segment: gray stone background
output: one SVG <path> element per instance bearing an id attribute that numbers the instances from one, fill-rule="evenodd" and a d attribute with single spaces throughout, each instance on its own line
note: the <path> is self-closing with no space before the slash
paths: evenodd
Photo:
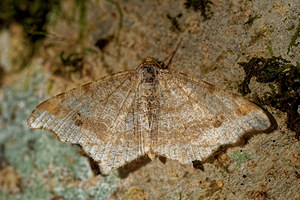
<path id="1" fill-rule="evenodd" d="M 300 199 L 300 171 L 299 118 L 299 88 L 295 87 L 285 92 L 283 96 L 290 97 L 291 101 L 281 101 L 275 94 L 280 93 L 282 87 L 282 76 L 288 77 L 289 82 L 299 87 L 300 29 L 300 2 L 296 0 L 239 0 L 235 1 L 225 0 L 152 0 L 96 0 L 84 1 L 80 0 L 52 1 L 14 1 L 6 0 L 1 3 L 0 28 L 0 179 L 0 199 L 177 199 Z M 278 128 L 270 133 L 258 134 L 249 138 L 246 144 L 226 149 L 196 168 L 191 165 L 182 165 L 175 161 L 158 158 L 150 163 L 146 157 L 113 172 L 107 176 L 98 175 L 97 167 L 85 156 L 78 146 L 59 142 L 51 133 L 39 130 L 29 130 L 26 125 L 26 120 L 31 111 L 41 101 L 56 94 L 112 73 L 136 68 L 147 55 L 163 60 L 172 54 L 179 43 L 179 48 L 174 56 L 169 68 L 204 80 L 227 91 L 242 95 L 241 85 L 246 75 L 241 63 L 248 63 L 253 58 L 261 58 L 259 63 L 264 67 L 254 70 L 249 86 L 251 91 L 245 97 L 257 103 L 271 113 L 277 121 Z M 259 76 L 263 72 L 272 77 L 271 81 L 260 81 Z M 273 60 L 273 69 L 263 63 Z M 281 109 L 286 105 L 289 109 Z"/>

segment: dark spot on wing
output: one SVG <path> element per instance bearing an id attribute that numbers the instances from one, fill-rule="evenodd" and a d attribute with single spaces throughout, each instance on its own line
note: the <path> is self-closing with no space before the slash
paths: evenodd
<path id="1" fill-rule="evenodd" d="M 74 123 L 75 125 L 80 127 L 83 123 L 83 121 L 81 119 L 81 115 L 82 114 L 78 113 L 76 114 L 76 118 Z"/>
<path id="2" fill-rule="evenodd" d="M 76 119 L 78 120 L 75 120 L 75 124 L 76 126 L 80 126 L 84 123 L 79 119 Z"/>
<path id="3" fill-rule="evenodd" d="M 221 126 L 223 122 L 219 120 L 215 120 L 217 121 L 214 121 L 213 125 L 216 129 L 217 128 Z"/>

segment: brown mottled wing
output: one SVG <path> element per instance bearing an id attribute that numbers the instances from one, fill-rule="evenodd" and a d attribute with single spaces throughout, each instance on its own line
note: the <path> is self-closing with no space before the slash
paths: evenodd
<path id="1" fill-rule="evenodd" d="M 155 153 L 180 162 L 184 164 L 188 164 L 195 160 L 203 160 L 208 157 L 222 145 L 226 144 L 235 143 L 239 140 L 244 133 L 257 130 L 258 131 L 267 129 L 270 125 L 269 119 L 265 114 L 262 109 L 249 101 L 239 96 L 226 93 L 203 81 L 189 77 L 183 74 L 164 71 L 159 75 L 159 100 L 160 104 L 159 109 L 158 123 L 156 132 L 151 135 L 152 143 L 151 147 Z"/>
<path id="2" fill-rule="evenodd" d="M 129 71 L 116 74 L 112 76 L 105 77 L 95 82 L 74 89 L 51 98 L 40 104 L 32 113 L 28 119 L 28 123 L 31 128 L 44 129 L 51 131 L 58 137 L 60 141 L 80 144 L 87 153 L 94 159 L 99 162 L 101 171 L 105 174 L 109 173 L 112 169 L 117 168 L 145 153 L 148 149 L 144 144 L 143 133 L 143 127 L 139 126 L 139 121 L 145 121 L 142 115 L 136 115 L 140 112 L 137 100 L 138 99 L 136 91 L 138 87 L 139 78 L 136 71 Z"/>

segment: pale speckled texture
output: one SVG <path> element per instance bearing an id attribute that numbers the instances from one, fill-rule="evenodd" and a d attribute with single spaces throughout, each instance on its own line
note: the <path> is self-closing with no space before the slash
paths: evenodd
<path id="1" fill-rule="evenodd" d="M 213 14 L 210 19 L 204 20 L 200 13 L 183 7 L 184 1 L 149 1 L 130 0 L 118 2 L 122 12 L 123 25 L 118 42 L 113 39 L 100 52 L 94 45 L 98 39 L 104 39 L 116 33 L 120 17 L 117 6 L 109 1 L 92 1 L 87 4 L 88 17 L 82 42 L 78 42 L 78 24 L 60 17 L 56 24 L 48 27 L 50 34 L 34 58 L 41 58 L 43 68 L 38 72 L 51 74 L 49 84 L 36 83 L 35 90 L 41 100 L 51 96 L 112 73 L 136 68 L 144 57 L 152 56 L 162 60 L 172 53 L 181 38 L 181 44 L 171 63 L 170 69 L 182 72 L 194 77 L 199 78 L 227 91 L 238 93 L 238 87 L 245 75 L 243 69 L 237 64 L 255 56 L 266 57 L 271 56 L 267 47 L 271 47 L 275 56 L 280 55 L 294 63 L 300 60 L 300 47 L 296 46 L 287 54 L 289 45 L 296 29 L 288 29 L 293 25 L 298 27 L 300 6 L 298 0 L 276 1 L 241 0 L 237 1 L 212 1 L 211 10 Z M 111 199 L 168 199 L 300 199 L 299 173 L 300 145 L 293 132 L 286 128 L 286 114 L 269 106 L 265 106 L 274 116 L 278 124 L 278 129 L 270 133 L 252 136 L 245 145 L 229 148 L 221 154 L 216 156 L 209 162 L 203 163 L 203 170 L 194 168 L 190 165 L 181 165 L 178 161 L 156 159 L 151 162 L 146 161 L 139 167 L 135 168 L 117 180 L 110 181 L 100 176 L 96 181 Z M 82 169 L 90 170 L 88 163 L 75 169 L 81 175 L 79 180 L 69 179 L 68 173 L 59 173 L 60 180 L 69 180 L 62 183 L 57 181 L 50 185 L 49 177 L 41 174 L 39 169 L 28 163 L 21 165 L 19 152 L 20 146 L 14 150 L 14 145 L 5 152 L 15 162 L 9 163 L 15 168 L 32 166 L 29 170 L 34 170 L 36 180 L 43 180 L 43 185 L 28 184 L 22 195 L 34 195 L 43 199 L 49 199 L 58 195 L 65 196 L 66 199 L 72 199 L 72 194 L 84 199 L 87 195 L 89 186 L 93 187 L 94 179 L 88 178 L 89 174 L 81 173 Z M 59 56 L 63 50 L 67 53 L 81 53 L 84 57 L 83 71 L 77 73 L 53 75 L 54 69 L 67 67 L 62 65 Z M 68 152 L 73 156 L 74 150 L 67 144 L 62 144 L 46 132 L 33 134 L 25 126 L 26 117 L 23 117 L 24 126 L 20 126 L 23 134 L 40 138 L 41 146 L 46 142 L 56 147 L 66 148 L 63 152 Z M 7 44 L 10 40 L 1 38 L 3 48 L 11 48 L 12 55 L 27 49 L 17 38 L 18 28 L 13 27 L 8 30 L 11 40 L 11 45 Z M 267 84 L 257 83 L 253 77 L 250 84 L 252 93 L 246 97 L 251 100 L 256 96 L 262 96 L 271 90 Z M 170 31 L 171 23 L 165 15 L 175 16 L 182 13 L 178 20 L 182 31 L 174 32 Z M 16 68 L 8 58 L 7 51 L 1 51 L 1 61 L 4 69 Z M 9 86 L 20 80 L 19 76 L 28 77 L 35 76 L 13 73 L 3 82 Z M 64 1 L 65 14 L 71 16 L 73 1 Z M 66 172 L 71 168 L 67 165 L 62 167 L 50 166 L 44 162 L 48 169 L 59 169 Z M 91 199 L 100 199 L 100 189 L 88 195 Z M 37 105 L 38 99 L 28 105 L 27 114 Z M 250 24 L 244 24 L 255 15 L 259 16 Z M 40 162 L 48 154 L 43 154 L 36 158 Z M 59 189 L 49 192 L 56 182 Z M 22 142 L 19 134 L 14 141 Z M 77 153 L 75 158 L 86 159 Z M 46 91 L 51 85 L 50 96 Z M 36 154 L 44 148 L 36 148 Z M 44 140 L 45 135 L 49 136 L 50 140 Z M 22 57 L 23 53 L 19 53 L 18 60 Z M 34 69 L 36 65 L 32 64 L 30 70 Z M 128 170 L 125 166 L 120 172 Z M 26 177 L 21 168 L 19 172 Z M 13 124 L 8 127 L 20 127 Z M 101 179 L 105 184 L 97 182 Z M 31 99 L 23 96 L 18 98 Z M 76 161 L 73 166 L 78 166 Z"/>

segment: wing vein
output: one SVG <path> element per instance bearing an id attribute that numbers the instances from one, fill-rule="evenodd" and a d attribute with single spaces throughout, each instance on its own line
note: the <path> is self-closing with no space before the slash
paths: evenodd
<path id="1" fill-rule="evenodd" d="M 68 117 L 66 117 L 66 118 L 63 122 L 62 121 L 60 126 L 59 128 L 63 126 L 67 120 L 68 120 L 73 117 L 74 117 L 74 114 L 78 112 L 82 107 L 82 105 L 86 105 L 82 103 L 86 102 L 83 100 L 85 99 L 87 98 L 84 98 L 84 99 L 83 98 L 81 102 L 80 100 L 80 104 L 76 107 L 78 108 L 71 110 L 73 109 L 68 109 L 72 111 L 68 113 Z M 127 79 L 125 77 L 124 81 L 121 82 L 120 85 L 119 85 L 104 98 L 107 99 L 104 105 L 102 106 L 105 107 L 112 94 L 125 83 Z M 74 102 L 75 102 L 82 98 L 83 94 L 83 92 L 72 104 L 73 106 Z M 93 107 L 93 108 L 97 106 L 97 103 L 95 103 Z M 71 106 L 70 104 L 69 108 Z M 90 108 L 89 110 L 91 110 Z"/>
<path id="2" fill-rule="evenodd" d="M 135 83 L 134 81 L 134 84 L 131 85 L 130 89 L 127 94 L 126 97 L 123 102 L 119 110 L 118 114 L 115 119 L 114 121 L 107 132 L 110 132 L 113 127 L 114 127 L 115 123 L 119 117 L 121 112 L 119 112 L 123 109 L 126 102 L 135 84 L 136 86 L 137 84 L 138 78 Z M 118 140 L 121 134 L 119 134 L 111 143 L 111 145 L 107 153 L 107 158 L 108 158 L 112 150 L 113 144 L 114 143 Z M 109 141 L 112 137 L 112 134 L 111 133 Z M 134 100 L 134 98 L 132 102 L 133 104 Z"/>
<path id="3" fill-rule="evenodd" d="M 193 107 L 193 106 L 192 102 L 191 102 L 189 97 L 186 93 L 181 87 L 182 86 L 178 85 L 174 80 L 172 75 L 171 77 L 173 78 L 171 79 L 169 80 L 172 81 L 175 85 L 181 89 L 188 98 L 187 97 L 188 101 L 192 107 Z M 195 159 L 196 157 L 195 151 L 193 145 L 190 145 L 190 148 L 194 157 Z M 185 130 L 183 134 L 182 134 L 184 139 L 185 139 L 188 145 L 189 142 L 186 137 L 186 132 Z M 181 118 L 181 115 L 180 116 Z"/>

